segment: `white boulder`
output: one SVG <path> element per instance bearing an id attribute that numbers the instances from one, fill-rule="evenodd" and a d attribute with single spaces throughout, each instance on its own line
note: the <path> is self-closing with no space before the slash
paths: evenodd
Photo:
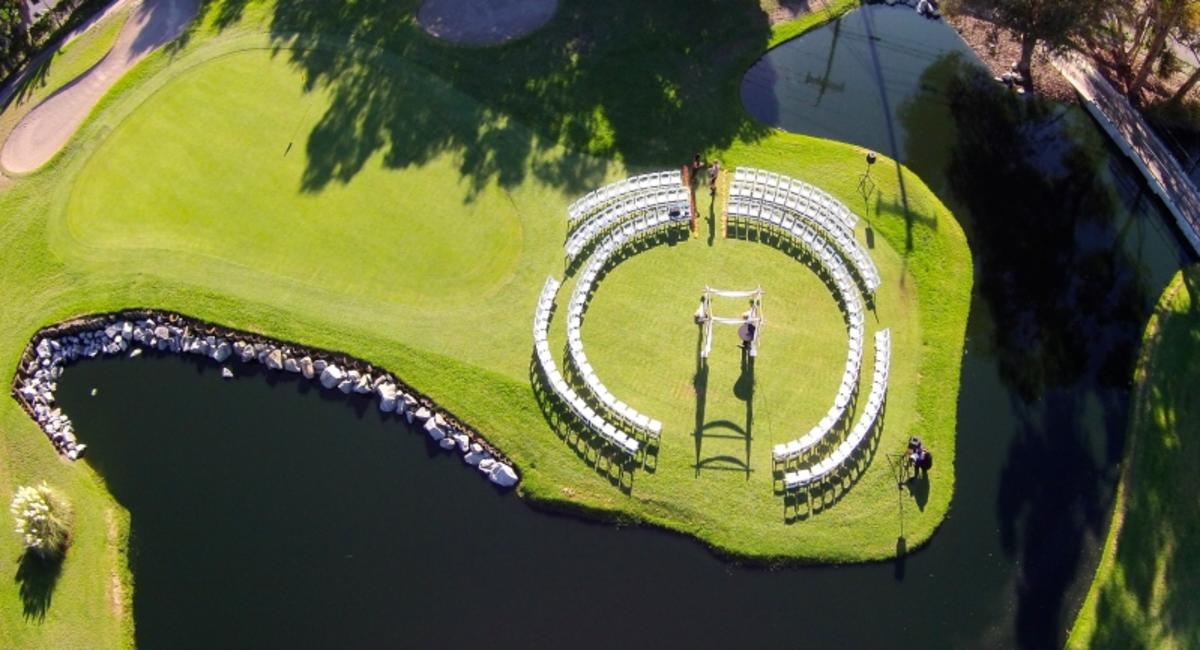
<path id="1" fill-rule="evenodd" d="M 366 394 L 372 392 L 371 380 L 369 375 L 361 375 L 354 383 L 354 392 L 360 394 Z"/>
<path id="2" fill-rule="evenodd" d="M 431 438 L 435 441 L 440 442 L 446 437 L 446 434 L 438 424 L 436 420 L 431 418 L 426 420 L 424 428 Z"/>
<path id="3" fill-rule="evenodd" d="M 339 385 L 345 378 L 345 374 L 338 366 L 330 364 L 325 367 L 321 372 L 320 379 L 322 386 L 327 389 L 331 389 Z"/>
<path id="4" fill-rule="evenodd" d="M 506 464 L 502 463 L 497 463 L 489 473 L 489 478 L 493 483 L 503 487 L 510 487 L 518 482 L 518 477 L 513 468 Z"/>
<path id="5" fill-rule="evenodd" d="M 396 410 L 397 403 L 396 394 L 396 388 L 393 384 L 387 383 L 382 383 L 375 389 L 380 399 L 379 410 L 383 412 L 392 412 Z"/>

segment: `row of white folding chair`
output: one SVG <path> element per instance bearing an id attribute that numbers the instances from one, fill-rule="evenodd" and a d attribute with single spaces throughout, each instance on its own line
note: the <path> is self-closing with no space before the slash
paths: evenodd
<path id="1" fill-rule="evenodd" d="M 539 298 L 535 314 L 533 329 L 535 344 L 540 342 L 547 341 L 550 317 L 553 307 L 553 302 L 561 283 L 552 277 L 548 276 Z"/>
<path id="2" fill-rule="evenodd" d="M 839 249 L 827 240 L 824 233 L 812 227 L 803 220 L 797 220 L 785 215 L 780 221 L 778 228 L 799 246 L 815 256 L 820 264 L 830 275 L 839 289 L 839 293 L 852 319 L 862 316 L 862 308 L 854 287 L 854 282 Z M 765 227 L 776 227 L 769 212 L 765 214 L 760 211 L 745 211 L 738 214 L 749 223 L 760 224 Z"/>
<path id="3" fill-rule="evenodd" d="M 583 275 L 590 272 L 592 276 L 584 286 L 590 289 L 590 284 L 611 255 L 618 249 L 626 244 L 641 238 L 648 237 L 655 234 L 665 226 L 672 224 L 676 219 L 663 212 L 652 212 L 624 222 L 617 227 L 610 229 L 599 246 L 595 250 Z M 576 288 L 576 293 L 580 292 L 581 286 L 578 282 Z"/>
<path id="4" fill-rule="evenodd" d="M 578 199 L 568 206 L 568 230 L 573 230 L 590 215 L 606 205 L 627 195 L 672 186 L 683 187 L 681 171 L 662 171 L 633 176 L 601 187 Z"/>
<path id="5" fill-rule="evenodd" d="M 837 218 L 846 228 L 852 231 L 857 223 L 857 216 L 845 205 L 820 188 L 800 180 L 772 172 L 751 168 L 738 168 L 734 182 L 756 185 L 764 190 L 774 190 L 790 194 L 821 207 Z"/>
<path id="6" fill-rule="evenodd" d="M 811 238 L 807 240 L 797 233 L 793 233 L 796 243 L 814 253 L 835 279 L 835 283 L 849 320 L 849 339 L 847 359 L 839 389 L 830 408 L 820 422 L 802 437 L 789 442 L 776 445 L 772 451 L 775 462 L 785 462 L 789 459 L 797 457 L 820 442 L 841 421 L 857 387 L 861 365 L 864 324 L 865 318 L 852 281 L 841 257 L 820 246 Z M 804 229 L 805 225 L 801 224 L 797 228 Z"/>
<path id="7" fill-rule="evenodd" d="M 671 219 L 664 214 L 642 216 L 611 235 L 591 259 L 581 275 L 570 300 L 567 319 L 568 335 L 568 345 L 572 359 L 588 387 L 599 401 L 610 411 L 632 427 L 654 438 L 658 438 L 662 430 L 662 422 L 641 413 L 618 399 L 606 388 L 592 368 L 584 352 L 580 334 L 583 308 L 591 291 L 591 286 L 610 255 L 622 246 L 641 235 L 646 235 L 671 223 Z"/>
<path id="8" fill-rule="evenodd" d="M 857 223 L 857 217 L 849 208 L 820 188 L 805 182 L 780 174 L 764 170 L 746 167 L 740 167 L 735 170 L 734 181 L 756 185 L 765 190 L 776 190 L 796 195 L 821 207 L 837 218 L 845 227 L 852 232 Z"/>
<path id="9" fill-rule="evenodd" d="M 730 184 L 730 200 L 766 203 L 788 209 L 793 212 L 815 215 L 819 215 L 822 221 L 827 220 L 829 228 L 839 230 L 853 237 L 853 228 L 838 212 L 838 205 L 823 200 L 821 195 L 814 192 L 803 193 L 782 188 L 774 189 L 755 183 L 736 181 Z M 802 184 L 799 180 L 793 183 Z"/>
<path id="10" fill-rule="evenodd" d="M 567 383 L 557 368 L 550 350 L 547 338 L 550 314 L 553 308 L 553 302 L 561 283 L 549 276 L 540 295 L 536 312 L 534 328 L 535 345 L 540 366 L 555 392 L 587 426 L 624 452 L 632 455 L 636 453 L 640 443 L 615 427 L 589 408 L 583 408 L 587 405 Z"/>
<path id="11" fill-rule="evenodd" d="M 675 209 L 682 215 L 688 211 L 687 194 L 683 188 L 672 188 L 639 195 L 624 200 L 610 206 L 590 219 L 570 235 L 565 245 L 567 257 L 572 260 L 584 249 L 591 240 L 613 226 L 633 216 L 650 211 L 660 211 L 668 214 Z"/>
<path id="12" fill-rule="evenodd" d="M 585 425 L 621 451 L 629 455 L 636 454 L 640 446 L 640 441 L 619 429 L 589 406 L 586 402 L 566 381 L 554 362 L 547 343 L 541 342 L 537 347 L 539 362 L 547 379 L 558 396 Z"/>
<path id="13" fill-rule="evenodd" d="M 630 455 L 636 454 L 641 444 L 637 439 L 620 430 L 600 414 L 594 411 L 568 383 L 557 368 L 546 337 L 546 327 L 540 324 L 545 321 L 535 319 L 535 347 L 539 365 L 555 393 L 585 425 L 623 452 Z M 557 291 L 558 283 L 550 278 L 543 292 L 543 297 L 539 302 L 539 311 L 545 310 L 547 315 L 552 306 L 553 296 Z M 549 304 L 545 304 L 545 295 L 550 295 Z M 549 290 L 553 282 L 553 290 Z"/>
<path id="14" fill-rule="evenodd" d="M 573 202 L 568 208 L 569 227 L 573 228 L 591 213 L 611 202 L 636 193 L 672 186 L 682 186 L 682 177 L 680 171 L 664 171 L 637 175 L 601 187 Z"/>
<path id="15" fill-rule="evenodd" d="M 876 351 L 874 376 L 870 394 L 859 419 L 845 440 L 827 457 L 810 468 L 803 468 L 785 474 L 784 481 L 785 489 L 792 490 L 820 480 L 841 466 L 857 449 L 876 425 L 887 391 L 887 380 L 890 364 L 890 331 L 886 328 L 875 334 Z"/>
<path id="16" fill-rule="evenodd" d="M 739 201 L 730 204 L 730 208 L 737 217 L 760 215 L 760 221 L 775 229 L 794 230 L 794 222 L 799 221 L 811 223 L 819 227 L 823 234 L 832 237 L 840 255 L 848 255 L 852 265 L 870 293 L 875 293 L 880 283 L 878 272 L 871 257 L 865 251 L 854 236 L 833 225 L 831 218 L 811 214 L 792 212 L 790 209 L 756 204 L 752 202 Z"/>
<path id="17" fill-rule="evenodd" d="M 568 334 L 569 348 L 572 361 L 595 398 L 610 412 L 630 427 L 656 439 L 661 435 L 662 423 L 642 413 L 615 397 L 600 380 L 590 363 L 583 349 L 582 342 L 578 334 L 578 330 L 574 330 L 575 335 Z"/>
<path id="18" fill-rule="evenodd" d="M 880 284 L 878 271 L 872 259 L 861 246 L 853 234 L 838 226 L 833 218 L 817 213 L 797 211 L 787 206 L 741 197 L 732 197 L 726 211 L 736 219 L 754 218 L 776 229 L 790 230 L 789 219 L 793 221 L 797 218 L 816 224 L 833 239 L 839 250 L 849 257 L 852 264 L 868 289 L 873 294 Z"/>

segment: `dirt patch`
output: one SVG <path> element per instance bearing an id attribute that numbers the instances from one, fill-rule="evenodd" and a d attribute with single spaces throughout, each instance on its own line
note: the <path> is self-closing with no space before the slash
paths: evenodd
<path id="1" fill-rule="evenodd" d="M 125 594 L 117 563 L 121 561 L 121 555 L 119 551 L 119 530 L 112 509 L 105 510 L 107 547 L 110 563 L 109 601 L 112 614 L 118 620 L 123 619 L 125 612 Z"/>
<path id="2" fill-rule="evenodd" d="M 436 38 L 459 44 L 480 46 L 501 44 L 531 33 L 548 22 L 557 9 L 558 0 L 425 0 L 417 13 L 417 21 L 425 31 Z"/>
<path id="3" fill-rule="evenodd" d="M 814 12 L 827 10 L 826 0 L 768 0 L 763 3 L 763 8 L 767 13 L 771 25 L 787 22 Z"/>
<path id="4" fill-rule="evenodd" d="M 1008 31 L 988 21 L 965 15 L 947 16 L 943 19 L 954 28 L 987 66 L 994 76 L 999 76 L 1012 70 L 1012 65 L 1020 59 L 1020 42 Z M 1078 100 L 1074 89 L 1057 71 L 1042 51 L 1035 53 L 1032 69 L 1034 92 L 1055 101 L 1066 103 L 1074 103 Z"/>

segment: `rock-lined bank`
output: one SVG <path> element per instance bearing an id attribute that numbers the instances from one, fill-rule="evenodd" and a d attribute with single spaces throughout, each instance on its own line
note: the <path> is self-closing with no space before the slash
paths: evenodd
<path id="1" fill-rule="evenodd" d="M 223 366 L 222 375 L 228 379 L 236 375 L 230 365 L 258 363 L 271 370 L 299 375 L 307 380 L 318 382 L 324 389 L 378 400 L 379 411 L 401 415 L 410 425 L 419 426 L 444 450 L 457 452 L 468 465 L 474 466 L 498 486 L 510 487 L 519 480 L 511 462 L 473 430 L 391 374 L 364 361 L 343 354 L 280 342 L 258 335 L 206 323 L 177 314 L 146 310 L 140 310 L 78 318 L 39 330 L 21 357 L 13 384 L 13 396 L 39 425 L 60 454 L 74 461 L 83 455 L 87 445 L 79 442 L 70 419 L 54 404 L 57 381 L 70 363 L 85 359 L 123 354 L 134 357 L 146 351 L 204 356 Z"/>

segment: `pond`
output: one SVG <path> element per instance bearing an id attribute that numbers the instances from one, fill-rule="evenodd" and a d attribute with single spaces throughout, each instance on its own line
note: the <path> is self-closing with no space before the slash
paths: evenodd
<path id="1" fill-rule="evenodd" d="M 1150 307 L 1185 254 L 1138 176 L 1079 111 L 1020 104 L 974 78 L 969 55 L 948 28 L 903 9 L 864 9 L 771 52 L 748 73 L 742 96 L 753 113 L 789 129 L 844 139 L 894 155 L 912 166 L 960 216 L 971 240 L 977 274 L 960 392 L 957 488 L 952 512 L 929 546 L 898 561 L 860 566 L 759 569 L 721 561 L 691 539 L 647 529 L 615 527 L 541 513 L 491 485 L 363 398 L 330 395 L 294 378 L 244 368 L 236 381 L 222 381 L 215 363 L 154 356 L 80 363 L 64 375 L 57 397 L 89 445 L 90 460 L 131 515 L 137 641 L 142 647 L 313 646 L 739 646 L 875 647 L 900 642 L 929 647 L 1060 645 L 1093 571 L 1106 529 L 1126 422 L 1132 362 Z"/>

